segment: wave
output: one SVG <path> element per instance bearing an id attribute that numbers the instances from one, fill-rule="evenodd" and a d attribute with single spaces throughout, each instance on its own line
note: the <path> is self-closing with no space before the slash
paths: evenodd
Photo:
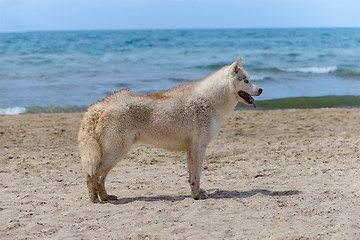
<path id="1" fill-rule="evenodd" d="M 26 108 L 25 114 L 26 113 L 32 113 L 30 114 L 37 113 L 64 113 L 79 112 L 83 112 L 87 110 L 87 106 L 76 106 L 70 105 L 60 106 L 56 106 L 50 105 L 52 106 L 41 107 L 43 106 L 35 106 Z"/>
<path id="2" fill-rule="evenodd" d="M 194 79 L 182 78 L 172 77 L 168 79 L 173 82 L 181 82 L 179 83 L 185 82 L 189 82 L 196 81 Z"/>
<path id="3" fill-rule="evenodd" d="M 16 115 L 21 114 L 26 112 L 26 108 L 22 107 L 11 107 L 7 108 L 3 108 L 5 109 L 0 108 L 0 115 Z"/>
<path id="4" fill-rule="evenodd" d="M 196 81 L 198 79 L 182 78 L 172 77 L 167 80 L 169 80 L 173 82 L 176 82 L 183 83 Z M 251 75 L 251 80 L 255 81 L 270 80 L 271 78 L 270 76 L 262 75 Z"/>
<path id="5" fill-rule="evenodd" d="M 0 108 L 0 115 L 11 115 L 28 114 L 49 113 L 65 113 L 78 112 L 82 112 L 86 111 L 87 107 L 88 106 L 77 106 L 68 105 L 64 106 L 49 106 L 43 107 L 39 106 L 27 107 L 28 108 L 22 107 L 18 107 Z"/>
<path id="6" fill-rule="evenodd" d="M 339 68 L 336 66 L 325 66 L 323 67 L 309 67 L 289 68 L 280 68 L 276 67 L 272 68 L 251 68 L 250 66 L 249 70 L 260 71 L 278 72 L 297 73 L 323 74 L 330 73 L 338 71 Z M 194 67 L 197 69 L 202 69 L 217 70 L 229 64 L 224 62 L 220 62 L 218 63 L 211 64 L 205 65 L 200 65 Z M 254 75 L 251 79 L 258 80 L 267 80 L 271 78 L 268 76 L 256 76 L 257 78 L 255 79 Z"/>
<path id="7" fill-rule="evenodd" d="M 270 76 L 262 75 L 251 75 L 251 80 L 258 81 L 266 80 L 270 80 L 271 78 Z"/>
<path id="8" fill-rule="evenodd" d="M 148 40 L 144 37 L 138 37 L 140 38 L 135 38 L 128 40 L 125 41 L 126 44 L 131 44 L 145 41 Z"/>
<path id="9" fill-rule="evenodd" d="M 341 96 L 329 95 L 330 96 L 308 97 L 299 97 L 279 99 L 262 100 L 256 101 L 257 109 L 267 110 L 276 109 L 299 109 L 320 108 L 332 108 L 336 107 L 340 108 L 347 107 L 353 107 L 360 108 L 360 96 L 353 96 L 349 95 L 345 96 Z M 251 108 L 241 103 L 237 105 L 237 109 L 251 109 Z"/>
<path id="10" fill-rule="evenodd" d="M 360 72 L 348 72 L 344 73 L 340 73 L 339 76 L 353 78 L 360 79 Z"/>
<path id="11" fill-rule="evenodd" d="M 219 63 L 215 63 L 206 65 L 198 65 L 193 68 L 200 69 L 205 69 L 214 70 L 218 70 L 223 67 L 230 64 L 228 63 L 230 62 L 217 62 Z"/>
<path id="12" fill-rule="evenodd" d="M 309 97 L 300 97 L 277 99 L 264 100 L 260 100 L 256 101 L 257 109 L 263 110 L 284 109 L 298 109 L 321 108 L 331 108 L 338 107 L 336 108 L 351 107 L 360 108 L 360 96 L 353 96 L 349 95 L 345 96 L 341 96 L 329 95 L 331 96 Z M 25 108 L 26 107 L 12 107 L 4 109 L 0 109 L 0 115 L 7 115 L 28 114 L 51 113 L 60 113 L 83 112 L 87 110 L 87 106 L 76 106 L 69 105 L 65 106 L 52 106 L 42 107 L 38 106 Z M 239 103 L 236 109 L 252 109 L 252 107 Z"/>
<path id="13" fill-rule="evenodd" d="M 283 72 L 293 72 L 304 73 L 308 73 L 321 74 L 334 72 L 338 70 L 338 67 L 336 66 L 327 66 L 323 67 L 312 67 L 294 68 L 289 68 L 285 69 L 279 68 L 276 70 Z"/>

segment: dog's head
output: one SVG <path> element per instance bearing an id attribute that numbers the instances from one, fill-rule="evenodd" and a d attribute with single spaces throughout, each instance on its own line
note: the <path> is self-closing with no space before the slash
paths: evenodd
<path id="1" fill-rule="evenodd" d="M 229 74 L 228 76 L 231 82 L 231 86 L 233 94 L 235 95 L 238 101 L 241 101 L 246 104 L 251 104 L 256 108 L 255 100 L 251 97 L 254 96 L 259 96 L 262 92 L 263 90 L 259 87 L 251 83 L 250 75 L 249 75 L 242 66 L 242 64 L 243 58 L 237 58 L 235 62 L 228 67 Z"/>

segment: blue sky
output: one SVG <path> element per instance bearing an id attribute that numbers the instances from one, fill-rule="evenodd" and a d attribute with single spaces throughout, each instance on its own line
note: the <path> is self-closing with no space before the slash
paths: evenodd
<path id="1" fill-rule="evenodd" d="M 200 28 L 268 28 L 311 27 L 360 27 L 360 0 L 234 0 L 0 0 L 0 32 L 38 31 L 49 30 L 86 30 L 131 29 L 177 29 Z"/>

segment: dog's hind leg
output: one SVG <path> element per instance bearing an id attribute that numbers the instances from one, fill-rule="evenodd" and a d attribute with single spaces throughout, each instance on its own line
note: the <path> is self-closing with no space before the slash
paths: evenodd
<path id="1" fill-rule="evenodd" d="M 188 159 L 189 177 L 189 181 L 193 198 L 196 200 L 201 199 L 206 199 L 207 197 L 206 192 L 202 189 L 200 187 L 200 182 L 202 167 L 203 162 L 205 158 L 205 149 L 207 148 L 200 149 L 202 148 L 194 148 L 190 151 L 188 151 Z"/>
<path id="2" fill-rule="evenodd" d="M 99 177 L 97 180 L 97 188 L 99 195 L 99 196 L 102 201 L 117 200 L 117 196 L 113 195 L 108 195 L 105 188 L 105 180 L 110 170 L 115 166 L 117 162 L 111 164 L 109 161 L 104 161 L 100 167 L 98 173 L 99 171 Z"/>
<path id="3" fill-rule="evenodd" d="M 103 175 L 99 177 L 99 179 L 97 183 L 97 189 L 99 193 L 99 196 L 102 202 L 103 201 L 115 200 L 119 199 L 116 197 L 118 196 L 112 195 L 107 194 L 105 187 L 105 180 L 107 175 L 110 170 L 106 171 L 108 172 L 101 174 Z"/>
<path id="4" fill-rule="evenodd" d="M 94 203 L 95 203 L 99 202 L 98 195 L 98 193 L 96 185 L 97 180 L 97 176 L 95 175 L 90 176 L 88 173 L 87 176 L 86 183 L 88 188 L 90 201 Z"/>
<path id="5" fill-rule="evenodd" d="M 105 188 L 105 180 L 109 172 L 129 151 L 133 142 L 134 142 L 134 139 L 130 133 L 128 133 L 127 136 L 120 139 L 112 139 L 113 142 L 120 142 L 114 150 L 113 148 L 111 153 L 107 154 L 107 156 L 103 158 L 97 172 L 98 176 L 96 184 L 99 195 L 99 196 L 102 201 L 117 200 L 117 198 L 115 195 L 111 195 L 107 194 L 107 192 Z"/>

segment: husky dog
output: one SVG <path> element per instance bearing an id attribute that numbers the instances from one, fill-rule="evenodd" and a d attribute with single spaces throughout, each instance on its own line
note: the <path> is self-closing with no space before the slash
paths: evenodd
<path id="1" fill-rule="evenodd" d="M 99 201 L 98 196 L 102 201 L 117 200 L 116 196 L 108 195 L 104 185 L 107 174 L 129 151 L 132 145 L 138 142 L 148 143 L 166 149 L 174 151 L 186 151 L 191 192 L 194 199 L 203 199 L 207 197 L 205 191 L 200 188 L 200 178 L 207 145 L 216 135 L 227 114 L 231 112 L 239 101 L 256 106 L 252 96 L 258 96 L 262 93 L 262 89 L 251 83 L 249 75 L 242 66 L 242 59 L 237 58 L 235 62 L 223 68 L 200 80 L 173 88 L 159 93 L 139 95 L 133 94 L 130 89 L 120 90 L 103 100 L 91 105 L 83 117 L 78 139 L 82 166 L 86 172 L 86 179 L 90 200 L 95 203 Z"/>

